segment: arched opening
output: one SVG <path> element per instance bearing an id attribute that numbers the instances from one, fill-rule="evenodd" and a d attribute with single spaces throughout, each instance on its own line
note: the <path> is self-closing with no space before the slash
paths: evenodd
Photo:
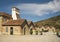
<path id="1" fill-rule="evenodd" d="M 24 36 L 26 33 L 26 28 L 24 28 Z"/>
<path id="2" fill-rule="evenodd" d="M 30 34 L 32 35 L 33 34 L 33 30 L 31 28 L 30 30 Z"/>

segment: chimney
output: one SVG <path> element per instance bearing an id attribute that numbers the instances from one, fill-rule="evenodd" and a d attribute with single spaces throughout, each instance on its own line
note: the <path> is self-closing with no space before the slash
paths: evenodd
<path id="1" fill-rule="evenodd" d="M 14 7 L 12 7 L 12 16 L 13 20 L 19 20 L 20 18 L 19 13 L 20 15 L 19 11 L 20 11 L 18 8 Z"/>

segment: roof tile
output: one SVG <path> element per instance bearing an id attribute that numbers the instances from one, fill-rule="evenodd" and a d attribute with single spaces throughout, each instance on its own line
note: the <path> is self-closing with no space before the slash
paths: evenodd
<path id="1" fill-rule="evenodd" d="M 21 19 L 19 20 L 11 20 L 3 23 L 2 25 L 5 26 L 17 26 L 22 25 L 25 20 L 26 19 Z"/>

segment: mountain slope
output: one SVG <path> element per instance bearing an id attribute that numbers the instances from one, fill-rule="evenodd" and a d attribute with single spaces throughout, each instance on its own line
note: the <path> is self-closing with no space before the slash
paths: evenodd
<path id="1" fill-rule="evenodd" d="M 55 16 L 48 19 L 36 22 L 34 23 L 38 25 L 36 26 L 43 26 L 41 25 L 45 26 L 43 25 L 51 26 L 60 25 L 60 15 L 56 16 Z"/>

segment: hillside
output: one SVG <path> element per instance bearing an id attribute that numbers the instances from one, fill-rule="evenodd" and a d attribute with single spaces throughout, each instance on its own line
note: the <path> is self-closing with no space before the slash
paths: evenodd
<path id="1" fill-rule="evenodd" d="M 38 25 L 36 26 L 43 26 L 41 25 L 45 26 L 43 25 L 51 26 L 60 25 L 60 15 L 56 16 L 55 16 L 48 19 L 36 22 L 34 23 Z"/>

